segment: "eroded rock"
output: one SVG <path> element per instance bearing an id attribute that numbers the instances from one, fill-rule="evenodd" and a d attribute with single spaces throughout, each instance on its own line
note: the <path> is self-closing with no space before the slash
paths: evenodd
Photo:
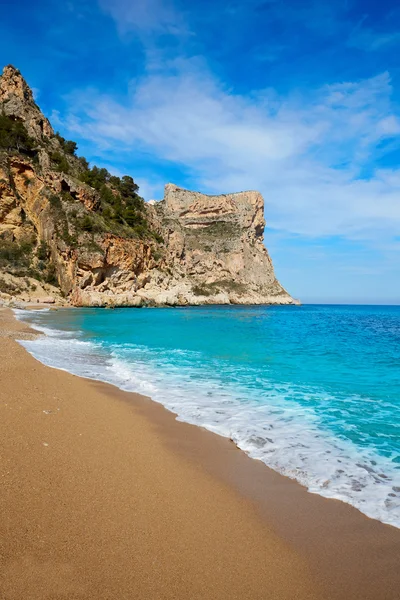
<path id="1" fill-rule="evenodd" d="M 28 245 L 35 254 L 31 259 L 32 265 L 38 270 L 52 267 L 63 296 L 72 304 L 78 306 L 115 306 L 223 304 L 290 304 L 295 302 L 276 279 L 271 259 L 264 245 L 264 200 L 258 191 L 250 191 L 214 196 L 186 190 L 172 184 L 166 184 L 164 200 L 148 202 L 145 212 L 154 234 L 140 237 L 117 235 L 95 226 L 89 216 L 101 215 L 100 193 L 79 179 L 79 159 L 64 152 L 50 124 L 34 101 L 31 90 L 17 69 L 8 65 L 0 79 L 0 107 L 4 114 L 22 123 L 31 137 L 39 144 L 32 156 L 0 151 L 0 239 L 4 244 L 19 243 Z M 3 284 L 4 289 L 32 295 L 25 285 L 17 286 L 14 280 L 18 278 L 17 269 L 11 282 Z M 68 174 L 54 168 L 54 152 L 67 162 Z M 63 302 L 61 294 L 37 298 L 43 303 Z M 41 244 L 46 246 L 40 253 Z"/>

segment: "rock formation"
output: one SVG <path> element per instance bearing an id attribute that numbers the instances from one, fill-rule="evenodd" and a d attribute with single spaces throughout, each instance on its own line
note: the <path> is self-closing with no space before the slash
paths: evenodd
<path id="1" fill-rule="evenodd" d="M 263 243 L 264 225 L 264 202 L 261 195 L 254 191 L 215 196 L 209 196 L 167 184 L 163 201 L 146 203 L 137 194 L 138 189 L 131 177 L 115 178 L 104 169 L 90 168 L 85 159 L 76 157 L 76 145 L 56 134 L 35 103 L 31 91 L 18 70 L 8 65 L 0 79 L 0 297 L 4 300 L 17 297 L 26 300 L 44 297 L 79 306 L 119 306 L 217 304 L 289 304 L 294 302 L 276 279 L 271 260 Z"/>

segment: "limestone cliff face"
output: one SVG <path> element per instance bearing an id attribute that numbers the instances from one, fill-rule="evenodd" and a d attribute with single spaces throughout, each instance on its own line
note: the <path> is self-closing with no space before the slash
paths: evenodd
<path id="1" fill-rule="evenodd" d="M 292 299 L 276 280 L 271 260 L 263 243 L 264 226 L 264 202 L 260 193 L 253 191 L 215 196 L 210 196 L 182 189 L 170 183 L 165 188 L 164 200 L 153 207 L 159 217 L 166 245 L 166 263 L 172 267 L 175 277 L 170 287 L 179 286 L 191 303 L 292 303 Z"/>
<path id="2" fill-rule="evenodd" d="M 58 302 L 84 306 L 119 306 L 254 303 L 288 304 L 295 302 L 276 280 L 271 260 L 263 243 L 264 225 L 264 203 L 261 195 L 255 191 L 216 196 L 208 196 L 167 184 L 163 201 L 145 204 L 136 193 L 137 188 L 131 178 L 115 178 L 105 171 L 90 170 L 85 160 L 76 157 L 68 142 L 54 133 L 51 125 L 34 102 L 31 91 L 18 71 L 9 65 L 0 79 L 0 299 L 6 300 L 17 297 L 27 300 L 51 295 Z"/>
<path id="3" fill-rule="evenodd" d="M 13 66 L 9 65 L 4 68 L 0 83 L 0 103 L 2 107 L 3 114 L 20 119 L 24 124 L 29 135 L 38 141 L 46 138 L 48 139 L 54 136 L 53 130 L 48 120 L 44 116 L 34 101 L 32 92 L 26 82 L 19 73 Z"/>

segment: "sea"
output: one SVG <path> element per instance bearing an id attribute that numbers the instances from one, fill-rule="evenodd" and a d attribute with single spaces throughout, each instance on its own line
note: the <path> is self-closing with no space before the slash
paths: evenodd
<path id="1" fill-rule="evenodd" d="M 311 492 L 351 504 L 369 517 L 400 528 L 400 306 L 305 305 L 301 306 L 214 306 L 171 308 L 109 309 L 16 310 L 17 317 L 46 334 L 34 340 L 21 340 L 21 344 L 41 363 L 85 377 L 111 383 L 123 390 L 144 394 L 176 414 L 178 420 L 197 425 L 230 439 L 252 458 L 260 460 L 279 473 L 296 480 Z"/>

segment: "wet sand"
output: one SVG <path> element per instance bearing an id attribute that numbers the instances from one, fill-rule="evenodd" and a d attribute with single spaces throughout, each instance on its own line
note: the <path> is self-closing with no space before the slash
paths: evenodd
<path id="1" fill-rule="evenodd" d="M 0 599 L 8 600 L 210 599 L 288 599 L 396 600 L 400 595 L 400 531 L 367 518 L 350 506 L 314 495 L 239 451 L 231 442 L 199 428 L 177 422 L 172 414 L 149 399 L 43 366 L 12 339 L 31 334 L 29 328 L 15 320 L 10 310 L 0 310 L 0 484 Z"/>

